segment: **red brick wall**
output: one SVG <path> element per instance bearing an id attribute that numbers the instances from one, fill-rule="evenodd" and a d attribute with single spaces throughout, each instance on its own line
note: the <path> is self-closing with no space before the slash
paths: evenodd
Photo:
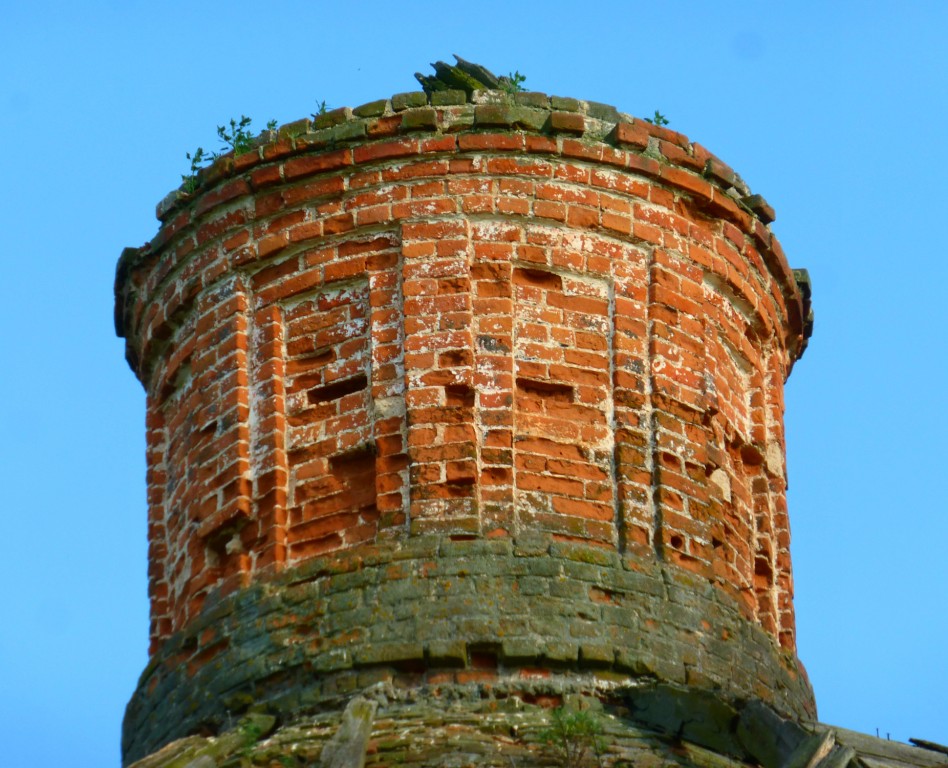
<path id="1" fill-rule="evenodd" d="M 581 101 L 571 113 L 540 106 L 465 104 L 397 110 L 337 110 L 312 129 L 298 124 L 246 156 L 222 159 L 204 175 L 196 195 L 171 195 L 158 207 L 163 226 L 151 243 L 122 257 L 117 284 L 117 314 L 131 363 L 148 391 L 148 490 L 153 649 L 199 614 L 207 598 L 320 555 L 428 532 L 457 537 L 505 537 L 535 530 L 677 565 L 717 584 L 786 649 L 794 648 L 783 430 L 783 383 L 803 347 L 807 308 L 768 223 L 770 212 L 724 164 L 680 134 L 623 116 L 610 121 Z"/>

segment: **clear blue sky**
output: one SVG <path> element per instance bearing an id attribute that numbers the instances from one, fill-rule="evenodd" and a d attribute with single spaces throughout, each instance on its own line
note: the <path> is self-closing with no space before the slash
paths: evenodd
<path id="1" fill-rule="evenodd" d="M 185 151 L 215 146 L 215 126 L 242 114 L 285 122 L 308 115 L 318 100 L 349 107 L 416 87 L 412 74 L 456 53 L 501 72 L 520 70 L 530 89 L 602 101 L 643 117 L 659 108 L 683 132 L 730 163 L 777 211 L 776 231 L 793 266 L 809 268 L 814 282 L 815 335 L 787 385 L 790 498 L 800 656 L 810 672 L 823 721 L 903 740 L 915 735 L 948 744 L 948 658 L 946 457 L 948 368 L 945 147 L 948 136 L 948 3 L 942 2 L 528 2 L 419 3 L 415 2 L 49 2 L 5 3 L 0 34 L 0 437 L 0 482 L 5 543 L 0 561 L 0 715 L 4 766 L 118 766 L 122 710 L 146 661 L 147 631 L 143 392 L 127 367 L 111 324 L 113 267 L 123 245 L 140 245 L 155 234 L 154 206 L 186 171 Z"/>

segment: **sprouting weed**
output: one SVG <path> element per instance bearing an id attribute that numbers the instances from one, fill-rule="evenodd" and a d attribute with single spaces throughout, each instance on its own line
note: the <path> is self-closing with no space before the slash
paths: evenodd
<path id="1" fill-rule="evenodd" d="M 229 122 L 230 130 L 228 131 L 226 126 L 217 126 L 217 134 L 224 146 L 233 152 L 234 156 L 237 157 L 252 150 L 254 145 L 254 138 L 249 129 L 252 119 L 242 114 L 239 121 L 232 118 Z"/>
<path id="2" fill-rule="evenodd" d="M 665 126 L 669 124 L 668 120 L 659 110 L 655 110 L 654 114 L 652 118 L 645 118 L 646 122 L 648 122 L 658 126 Z"/>
<path id="3" fill-rule="evenodd" d="M 315 112 L 310 115 L 315 119 L 319 116 L 327 113 L 330 109 L 325 100 L 316 100 L 317 107 Z"/>
<path id="4" fill-rule="evenodd" d="M 255 140 L 250 130 L 251 119 L 243 114 L 239 120 L 230 119 L 227 125 L 217 126 L 217 134 L 224 148 L 222 152 L 207 152 L 200 146 L 192 153 L 186 153 L 186 157 L 190 164 L 189 173 L 181 176 L 183 190 L 187 193 L 193 193 L 198 185 L 199 173 L 207 164 L 212 163 L 228 151 L 232 151 L 235 157 L 245 154 L 255 149 Z M 272 120 L 267 123 L 267 129 L 271 131 L 275 130 L 277 126 L 277 120 Z"/>
<path id="5" fill-rule="evenodd" d="M 207 153 L 200 146 L 192 153 L 186 153 L 186 157 L 190 162 L 190 173 L 181 175 L 184 191 L 190 194 L 196 189 L 198 181 L 198 173 L 203 168 L 205 163 L 213 161 L 214 157 L 211 153 Z"/>
<path id="6" fill-rule="evenodd" d="M 501 83 L 501 89 L 510 94 L 524 91 L 523 83 L 526 81 L 526 76 L 517 71 L 515 71 L 500 79 Z"/>

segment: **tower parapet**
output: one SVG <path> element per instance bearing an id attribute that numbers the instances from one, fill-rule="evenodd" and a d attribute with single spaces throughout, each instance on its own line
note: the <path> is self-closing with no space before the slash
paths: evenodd
<path id="1" fill-rule="evenodd" d="M 147 391 L 151 661 L 127 710 L 123 750 L 130 761 L 174 738 L 224 721 L 251 703 L 284 714 L 337 706 L 355 691 L 380 680 L 402 687 L 487 683 L 516 693 L 526 677 L 550 674 L 594 687 L 646 677 L 711 690 L 733 699 L 760 699 L 786 718 L 812 717 L 813 697 L 795 655 L 783 430 L 783 385 L 809 334 L 809 300 L 768 226 L 774 211 L 724 163 L 682 135 L 591 101 L 471 88 L 400 94 L 352 109 L 340 109 L 266 133 L 251 153 L 223 157 L 201 174 L 193 193 L 173 192 L 157 207 L 161 228 L 150 244 L 123 252 L 116 279 L 116 322 L 131 366 Z"/>

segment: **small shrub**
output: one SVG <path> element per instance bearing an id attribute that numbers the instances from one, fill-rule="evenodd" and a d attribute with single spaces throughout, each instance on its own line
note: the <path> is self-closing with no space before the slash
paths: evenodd
<path id="1" fill-rule="evenodd" d="M 181 175 L 183 190 L 189 194 L 195 191 L 198 181 L 198 172 L 203 168 L 205 163 L 213 161 L 214 157 L 211 153 L 207 153 L 199 146 L 194 153 L 186 153 L 186 157 L 190 162 L 190 173 Z"/>
<path id="2" fill-rule="evenodd" d="M 248 720 L 240 724 L 239 728 L 239 732 L 245 746 L 251 746 L 259 740 L 263 733 L 263 729 L 255 722 Z"/>
<path id="3" fill-rule="evenodd" d="M 217 126 L 217 133 L 223 145 L 237 157 L 250 151 L 254 148 L 254 138 L 249 129 L 252 119 L 242 114 L 239 121 L 232 118 L 229 122 L 230 130 L 228 131 L 226 126 Z"/>
<path id="4" fill-rule="evenodd" d="M 572 710 L 562 707 L 553 711 L 551 725 L 539 733 L 539 738 L 549 744 L 564 768 L 579 768 L 590 754 L 594 755 L 598 760 L 604 750 L 604 742 L 602 736 L 602 725 L 598 718 L 587 710 Z"/>
<path id="5" fill-rule="evenodd" d="M 255 149 L 255 139 L 250 130 L 251 119 L 243 114 L 239 121 L 235 119 L 229 120 L 229 125 L 217 126 L 217 134 L 224 147 L 223 152 L 206 152 L 201 146 L 193 153 L 186 153 L 186 157 L 190 164 L 190 172 L 181 176 L 183 190 L 190 194 L 196 190 L 198 183 L 198 175 L 200 170 L 216 160 L 228 151 L 232 151 L 235 157 L 245 154 Z M 267 124 L 267 129 L 272 132 L 277 128 L 277 120 L 270 120 Z"/>

